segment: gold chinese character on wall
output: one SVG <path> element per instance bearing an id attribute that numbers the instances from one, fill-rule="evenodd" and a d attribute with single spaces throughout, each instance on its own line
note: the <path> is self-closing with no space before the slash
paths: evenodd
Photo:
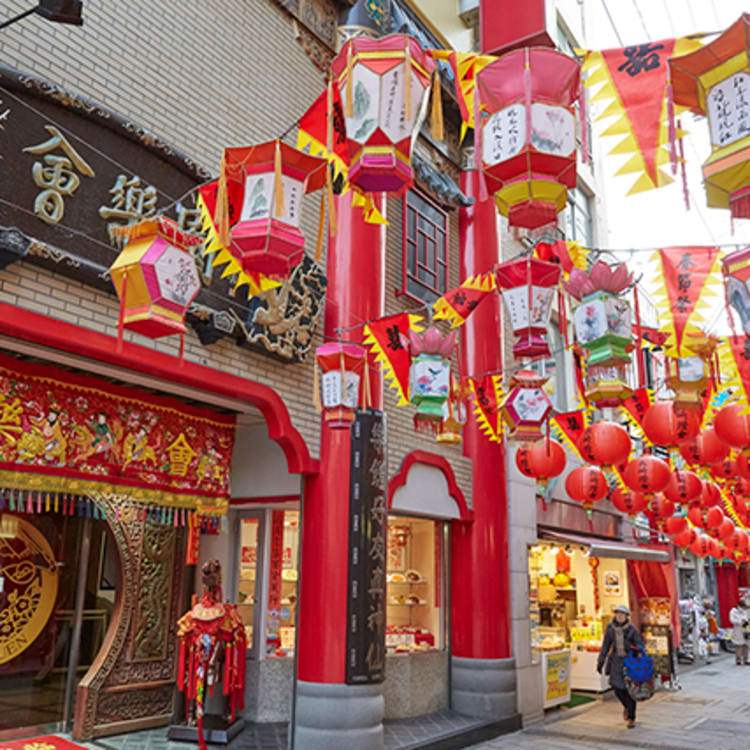
<path id="1" fill-rule="evenodd" d="M 93 170 L 67 140 L 57 127 L 50 125 L 44 127 L 51 136 L 47 141 L 36 146 L 25 147 L 22 151 L 44 156 L 43 161 L 36 161 L 31 168 L 35 185 L 43 189 L 35 199 L 34 210 L 37 216 L 48 224 L 57 224 L 63 218 L 65 205 L 64 198 L 72 196 L 80 184 L 80 179 L 73 167 L 82 175 L 93 178 L 95 174 Z M 60 149 L 66 156 L 48 153 Z"/>
<path id="2" fill-rule="evenodd" d="M 142 186 L 140 177 L 134 175 L 130 177 L 124 174 L 119 174 L 114 185 L 109 191 L 112 196 L 109 205 L 102 205 L 99 209 L 99 214 L 102 218 L 113 221 L 108 226 L 111 241 L 113 238 L 113 229 L 124 224 L 133 223 L 156 215 L 157 191 L 153 185 Z"/>

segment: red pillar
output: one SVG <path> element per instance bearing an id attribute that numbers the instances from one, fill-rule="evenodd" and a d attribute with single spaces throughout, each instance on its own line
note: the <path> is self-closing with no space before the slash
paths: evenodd
<path id="1" fill-rule="evenodd" d="M 321 427 L 320 474 L 307 479 L 305 484 L 299 612 L 298 679 L 318 683 L 343 683 L 345 678 L 348 554 L 350 433 L 348 429 L 332 429 L 323 423 Z M 341 334 L 342 340 L 361 341 L 362 327 L 350 328 L 384 315 L 384 271 L 385 225 L 365 223 L 361 209 L 351 207 L 353 191 L 336 198 L 338 229 L 336 236 L 329 238 L 327 257 L 327 286 L 324 331 L 327 338 L 338 338 L 336 328 L 347 328 Z M 377 366 L 371 363 L 370 376 L 373 407 L 383 409 L 382 377 Z M 375 203 L 382 211 L 382 196 Z"/>
<path id="2" fill-rule="evenodd" d="M 505 443 L 491 443 L 478 429 L 472 409 L 464 430 L 464 454 L 472 459 L 472 493 L 474 520 L 471 524 L 452 524 L 452 656 L 476 659 L 503 659 L 511 656 L 511 619 Z M 460 279 L 491 270 L 500 261 L 500 249 L 494 200 L 490 199 L 459 210 Z M 494 371 L 502 369 L 502 349 L 500 325 L 499 295 L 482 302 L 462 328 L 462 371 L 469 375 Z M 479 172 L 472 170 L 461 172 L 461 188 L 466 195 L 478 197 Z"/>

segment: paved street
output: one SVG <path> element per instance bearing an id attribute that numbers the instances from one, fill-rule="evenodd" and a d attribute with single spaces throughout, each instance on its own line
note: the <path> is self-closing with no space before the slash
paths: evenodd
<path id="1" fill-rule="evenodd" d="M 528 727 L 524 730 L 473 746 L 474 750 L 567 750 L 572 748 L 589 749 L 652 748 L 656 750 L 747 750 L 750 746 L 750 667 L 736 667 L 733 658 L 724 658 L 680 676 L 682 689 L 676 692 L 658 691 L 651 700 L 638 705 L 637 728 L 627 729 L 622 718 L 622 708 L 614 696 L 570 710 L 551 711 L 545 722 Z"/>

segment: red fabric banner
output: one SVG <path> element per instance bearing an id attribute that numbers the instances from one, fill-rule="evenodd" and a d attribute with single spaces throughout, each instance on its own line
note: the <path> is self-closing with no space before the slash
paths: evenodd
<path id="1" fill-rule="evenodd" d="M 364 334 L 363 343 L 369 347 L 375 356 L 375 360 L 381 364 L 386 378 L 391 380 L 389 385 L 397 390 L 400 396 L 399 405 L 408 404 L 409 384 L 409 376 L 411 360 L 407 344 L 410 322 L 409 313 L 400 313 L 371 322 L 364 326 Z"/>
<path id="2" fill-rule="evenodd" d="M 562 433 L 566 441 L 570 443 L 578 454 L 578 443 L 582 433 L 586 426 L 585 413 L 583 410 L 557 414 L 553 417 L 553 421 Z"/>
<path id="3" fill-rule="evenodd" d="M 478 378 L 469 378 L 474 398 L 475 405 L 478 412 L 477 417 L 480 428 L 491 438 L 498 439 L 500 434 L 498 417 L 499 413 L 499 401 L 497 396 L 496 383 L 497 376 L 485 375 Z"/>
<path id="4" fill-rule="evenodd" d="M 739 603 L 739 585 L 738 580 L 739 576 L 737 568 L 733 565 L 728 565 L 715 565 L 715 569 L 717 585 L 718 603 L 718 608 L 721 628 L 731 628 L 732 625 L 729 620 L 729 611 Z"/>
<path id="5" fill-rule="evenodd" d="M 25 363 L 10 357 L 0 356 L 0 483 L 2 487 L 49 493 L 90 494 L 97 491 L 125 494 L 135 502 L 153 503 L 210 513 L 226 511 L 235 422 L 234 417 L 188 406 L 175 400 L 38 365 Z"/>
<path id="6" fill-rule="evenodd" d="M 674 645 L 678 647 L 680 643 L 680 627 L 677 586 L 674 565 L 670 562 L 663 563 L 643 560 L 628 560 L 627 565 L 631 583 L 635 597 L 630 597 L 636 599 L 656 597 L 669 598 L 671 615 L 670 619 Z M 669 546 L 657 545 L 648 545 L 650 549 L 669 550 Z"/>
<path id="7" fill-rule="evenodd" d="M 660 258 L 668 304 L 668 315 L 671 314 L 674 326 L 675 348 L 679 353 L 688 320 L 693 313 L 719 251 L 718 247 L 704 246 L 694 246 L 690 247 L 671 247 L 663 248 L 658 251 Z"/>
<path id="8" fill-rule="evenodd" d="M 632 128 L 639 149 L 643 157 L 647 171 L 654 184 L 658 184 L 656 154 L 659 147 L 659 136 L 662 119 L 662 112 L 666 91 L 668 66 L 666 61 L 672 54 L 676 39 L 667 39 L 649 43 L 602 51 L 610 76 Z"/>
<path id="9" fill-rule="evenodd" d="M 302 116 L 299 121 L 299 129 L 323 146 L 327 143 L 327 90 L 324 90 L 311 106 Z M 349 157 L 344 116 L 338 86 L 334 85 L 332 89 L 333 93 L 333 152 L 343 162 L 348 165 Z"/>
<path id="10" fill-rule="evenodd" d="M 646 387 L 635 390 L 633 394 L 623 401 L 622 406 L 629 416 L 633 418 L 637 425 L 642 429 L 643 420 L 650 405 L 650 399 Z"/>
<path id="11" fill-rule="evenodd" d="M 745 393 L 746 398 L 750 398 L 750 337 L 733 335 L 728 338 L 732 353 L 739 375 L 741 383 Z"/>

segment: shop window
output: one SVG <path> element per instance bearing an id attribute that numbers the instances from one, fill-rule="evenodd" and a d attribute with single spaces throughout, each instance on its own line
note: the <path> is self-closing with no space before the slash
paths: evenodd
<path id="1" fill-rule="evenodd" d="M 447 291 L 448 272 L 447 257 L 447 228 L 448 222 L 446 213 L 422 194 L 414 190 L 409 190 L 403 200 L 403 266 L 402 291 L 412 297 L 431 304 Z"/>
<path id="2" fill-rule="evenodd" d="M 586 247 L 591 247 L 593 243 L 593 230 L 592 219 L 591 198 L 582 188 L 573 188 L 568 190 L 568 199 L 565 220 L 565 239 L 574 240 Z"/>
<path id="3" fill-rule="evenodd" d="M 242 518 L 240 522 L 239 557 L 239 577 L 237 590 L 238 610 L 245 626 L 248 648 L 254 654 L 263 654 L 266 658 L 292 656 L 295 648 L 297 591 L 297 570 L 299 535 L 299 512 L 295 510 L 267 510 L 253 513 L 252 517 Z"/>
<path id="4" fill-rule="evenodd" d="M 601 692 L 608 688 L 608 677 L 596 673 L 596 663 L 606 625 L 611 621 L 615 605 L 630 603 L 626 560 L 618 559 L 591 558 L 585 546 L 541 542 L 529 549 L 529 606 L 532 661 L 543 664 L 546 695 L 545 706 L 564 702 L 565 696 L 571 689 Z M 557 684 L 552 669 L 555 663 L 567 654 L 570 659 L 569 683 L 565 685 Z"/>
<path id="5" fill-rule="evenodd" d="M 292 656 L 295 648 L 296 626 L 297 584 L 298 574 L 297 570 L 299 535 L 299 512 L 274 510 L 271 514 L 271 526 L 269 560 L 269 583 L 268 606 L 266 625 L 266 657 L 277 657 Z"/>
<path id="6" fill-rule="evenodd" d="M 430 520 L 396 516 L 390 516 L 388 522 L 386 644 L 388 653 L 405 653 L 445 649 L 446 621 L 445 580 L 445 523 Z"/>

